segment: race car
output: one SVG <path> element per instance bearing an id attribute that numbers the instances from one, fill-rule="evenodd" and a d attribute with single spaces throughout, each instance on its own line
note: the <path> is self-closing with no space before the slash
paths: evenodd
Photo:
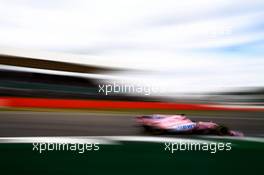
<path id="1" fill-rule="evenodd" d="M 153 115 L 148 115 L 140 116 L 136 118 L 137 123 L 145 129 L 145 131 L 149 132 L 153 134 L 175 133 L 199 134 L 206 134 L 232 136 L 243 136 L 243 133 L 236 131 L 230 130 L 226 127 L 215 123 L 210 121 L 208 122 L 204 122 L 200 121 L 196 122 L 191 120 L 184 115 L 185 114 L 175 115 L 163 115 L 155 114 Z"/>

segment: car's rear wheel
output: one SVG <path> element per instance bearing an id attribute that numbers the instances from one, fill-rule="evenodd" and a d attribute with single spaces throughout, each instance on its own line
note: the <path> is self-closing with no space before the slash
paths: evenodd
<path id="1" fill-rule="evenodd" d="M 149 126 L 145 126 L 145 124 L 143 127 L 145 132 L 150 134 L 159 135 L 166 133 L 165 132 L 164 130 L 158 128 L 154 128 Z"/>

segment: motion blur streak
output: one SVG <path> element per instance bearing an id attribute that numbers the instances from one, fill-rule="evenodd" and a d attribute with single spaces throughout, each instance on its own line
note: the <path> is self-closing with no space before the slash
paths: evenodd
<path id="1" fill-rule="evenodd" d="M 0 105 L 1 134 L 15 136 L 20 134 L 29 135 L 35 134 L 52 135 L 57 134 L 50 128 L 55 126 L 39 123 L 34 117 L 49 123 L 56 121 L 62 126 L 57 128 L 57 133 L 86 135 L 87 130 L 89 135 L 101 135 L 106 132 L 112 135 L 124 134 L 137 135 L 141 132 L 138 128 L 133 127 L 135 115 L 142 115 L 146 113 L 187 113 L 197 118 L 196 114 L 206 116 L 206 120 L 218 120 L 224 124 L 236 127 L 247 134 L 263 136 L 263 122 L 262 118 L 264 109 L 263 44 L 263 1 L 259 0 L 231 1 L 187 0 L 183 2 L 158 0 L 148 2 L 137 0 L 128 2 L 118 0 L 111 2 L 100 0 L 96 2 L 78 0 L 66 2 L 56 1 L 35 2 L 31 1 L 1 2 L 0 11 L 1 15 L 0 24 Z M 152 93 L 148 96 L 132 92 L 104 94 L 98 92 L 98 86 L 113 83 L 158 88 L 166 91 L 158 93 Z M 50 118 L 44 112 L 30 114 L 28 122 L 20 120 L 15 110 L 41 111 L 51 109 L 61 114 L 60 118 L 52 113 Z M 84 113 L 77 118 L 76 125 L 72 126 L 68 121 L 67 109 L 74 110 L 82 109 Z M 111 120 L 93 116 L 93 112 L 112 116 Z M 121 113 L 127 113 L 129 117 L 114 117 Z M 82 124 L 86 121 L 89 128 Z M 105 120 L 110 125 L 108 129 Z M 36 122 L 38 127 L 31 124 Z M 79 116 L 76 112 L 73 117 Z M 7 128 L 12 127 L 13 131 Z"/>
<path id="2" fill-rule="evenodd" d="M 80 108 L 89 109 L 156 109 L 179 110 L 223 110 L 254 111 L 264 111 L 264 107 L 254 107 L 250 106 L 246 107 L 240 106 L 234 107 L 226 106 L 222 105 L 222 106 L 198 104 L 188 104 L 157 102 L 138 102 L 118 101 L 114 101 L 92 100 L 82 100 L 52 99 L 30 98 L 12 98 L 0 98 L 0 106 L 7 107 L 16 107 L 39 108 L 65 108 L 82 109 Z"/>
<path id="3" fill-rule="evenodd" d="M 107 137 L 82 137 L 78 136 L 80 137 L 1 137 L 0 139 L 0 143 L 90 143 L 107 144 L 117 144 L 119 143 L 112 139 L 108 139 Z"/>
<path id="4" fill-rule="evenodd" d="M 114 111 L 91 112 L 87 111 L 70 111 L 66 112 L 50 111 L 39 112 L 25 111 L 17 110 L 19 111 L 0 111 L 0 137 L 8 137 L 51 136 L 133 136 L 148 135 L 140 126 L 136 125 L 135 118 L 136 115 L 143 115 L 147 113 L 147 111 L 142 111 L 136 110 L 130 113 L 125 113 Z M 195 121 L 213 121 L 217 123 L 222 124 L 236 130 L 242 131 L 246 136 L 259 137 L 263 137 L 264 131 L 263 112 L 252 112 L 216 111 L 210 114 L 207 110 L 203 112 L 198 112 L 188 115 L 189 118 Z M 192 136 L 188 135 L 176 135 L 175 137 L 183 138 L 184 137 L 190 138 Z M 186 111 L 187 115 L 191 111 Z M 153 113 L 152 110 L 148 113 Z M 166 136 L 164 135 L 160 137 Z"/>
<path id="5" fill-rule="evenodd" d="M 211 142 L 205 139 L 195 139 L 164 137 L 166 138 L 162 137 L 140 136 L 74 136 L 70 137 L 1 137 L 0 139 L 0 143 L 88 143 L 109 144 L 120 144 L 119 140 L 120 141 L 124 141 L 143 142 L 150 142 L 159 143 L 170 142 L 174 143 L 179 142 L 183 142 L 202 143 L 206 142 L 210 143 Z"/>

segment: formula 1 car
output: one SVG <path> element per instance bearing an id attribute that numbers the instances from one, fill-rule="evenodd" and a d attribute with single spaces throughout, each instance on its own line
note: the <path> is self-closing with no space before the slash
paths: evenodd
<path id="1" fill-rule="evenodd" d="M 217 135 L 232 136 L 243 136 L 243 133 L 236 131 L 230 130 L 226 127 L 215 123 L 210 121 L 211 122 L 204 122 L 200 121 L 196 122 L 191 120 L 184 115 L 185 114 L 175 115 L 162 115 L 154 114 L 156 115 L 152 115 L 140 116 L 136 118 L 137 123 L 141 126 L 148 132 L 154 134 L 174 133 L 199 134 Z"/>

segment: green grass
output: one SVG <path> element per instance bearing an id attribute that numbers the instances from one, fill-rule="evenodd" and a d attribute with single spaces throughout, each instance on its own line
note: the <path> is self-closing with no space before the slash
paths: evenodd
<path id="1" fill-rule="evenodd" d="M 161 175 L 172 174 L 211 174 L 215 175 L 220 174 L 250 174 L 254 173 L 259 174 L 263 174 L 264 143 L 252 142 L 232 141 L 233 145 L 232 150 L 228 152 L 224 151 L 213 154 L 209 152 L 199 151 L 179 151 L 173 154 L 166 152 L 163 144 L 159 143 L 129 142 L 124 142 L 120 145 L 101 145 L 100 151 L 81 154 L 75 152 L 59 151 L 46 152 L 42 154 L 32 151 L 32 144 L 0 144 L 0 155 L 1 174 L 23 175 L 44 174 L 61 174 L 66 175 L 75 174 L 116 174 L 129 174 L 133 175 L 138 174 L 157 174 Z"/>

